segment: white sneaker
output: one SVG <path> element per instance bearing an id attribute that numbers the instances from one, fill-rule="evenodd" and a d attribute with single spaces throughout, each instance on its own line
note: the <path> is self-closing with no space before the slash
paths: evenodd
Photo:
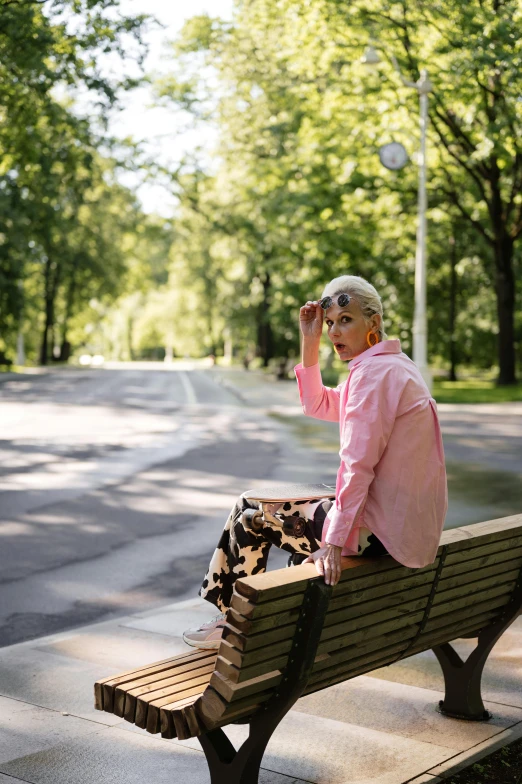
<path id="1" fill-rule="evenodd" d="M 219 647 L 225 624 L 226 613 L 221 613 L 210 621 L 201 625 L 199 628 L 186 630 L 183 634 L 183 639 L 188 645 L 202 649 L 216 649 Z"/>

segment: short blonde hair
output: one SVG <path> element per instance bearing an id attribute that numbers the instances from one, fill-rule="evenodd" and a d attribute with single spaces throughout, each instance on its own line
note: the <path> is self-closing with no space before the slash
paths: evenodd
<path id="1" fill-rule="evenodd" d="M 322 296 L 335 296 L 342 293 L 347 293 L 357 301 L 365 319 L 369 320 L 372 315 L 379 314 L 381 317 L 381 324 L 377 333 L 380 341 L 388 338 L 383 327 L 383 308 L 381 298 L 373 285 L 361 277 L 350 275 L 336 277 L 325 286 Z"/>

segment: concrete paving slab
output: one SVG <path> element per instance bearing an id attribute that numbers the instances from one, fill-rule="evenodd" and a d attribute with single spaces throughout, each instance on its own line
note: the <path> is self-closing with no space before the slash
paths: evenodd
<path id="1" fill-rule="evenodd" d="M 0 764 L 6 763 L 14 759 L 47 749 L 76 737 L 83 737 L 100 730 L 100 725 L 68 715 L 64 715 L 60 712 L 37 707 L 14 700 L 0 697 L 0 724 L 2 728 L 0 735 Z"/>
<path id="2" fill-rule="evenodd" d="M 474 764 L 486 756 L 503 747 L 521 738 L 522 736 L 522 726 L 520 724 L 506 730 L 494 737 L 486 740 L 472 748 L 430 769 L 429 773 L 433 775 L 437 775 L 446 780 L 465 768 Z"/>
<path id="3" fill-rule="evenodd" d="M 424 774 L 421 776 L 416 778 L 409 781 L 408 784 L 441 784 L 444 780 L 436 776 L 432 776 L 431 774 Z"/>
<path id="4" fill-rule="evenodd" d="M 159 741 L 153 738 L 122 732 L 118 729 L 110 728 L 60 743 L 48 749 L 30 754 L 0 765 L 1 772 L 35 784 L 134 784 L 152 781 L 156 784 L 170 784 L 174 781 L 182 781 L 186 784 L 208 784 L 209 778 L 207 765 L 204 754 L 168 741 Z M 294 775 L 286 776 L 264 769 L 259 784 L 298 784 Z"/>
<path id="5" fill-rule="evenodd" d="M 453 751 L 448 748 L 358 726 L 353 724 L 291 711 L 283 720 L 269 742 L 263 761 L 264 767 L 287 775 L 292 775 L 317 784 L 401 784 L 453 756 Z M 237 746 L 246 735 L 247 727 L 233 725 L 227 728 L 227 734 Z"/>
<path id="6" fill-rule="evenodd" d="M 59 712 L 65 711 L 74 716 L 89 719 L 99 724 L 110 725 L 117 723 L 121 720 L 111 714 L 94 711 L 93 685 L 96 680 L 108 676 L 107 667 L 51 655 L 29 649 L 23 650 L 10 650 L 2 652 L 0 678 L 0 694 L 7 697 Z"/>
<path id="7" fill-rule="evenodd" d="M 481 723 L 460 721 L 443 716 L 436 709 L 443 693 L 396 683 L 380 681 L 367 676 L 360 677 L 303 698 L 296 703 L 294 711 L 326 718 L 335 717 L 337 721 L 437 745 L 461 751 L 501 732 L 506 728 L 522 722 L 522 709 L 488 704 L 495 717 L 489 722 Z"/>
<path id="8" fill-rule="evenodd" d="M 20 784 L 20 779 L 16 779 L 10 776 L 5 775 L 0 773 L 0 784 Z"/>
<path id="9" fill-rule="evenodd" d="M 140 630 L 157 634 L 167 635 L 181 639 L 184 631 L 188 628 L 194 628 L 209 620 L 219 612 L 208 602 L 198 597 L 194 597 L 182 602 L 178 602 L 160 609 L 126 619 L 121 625 L 126 628 Z M 188 646 L 183 642 L 183 649 L 188 651 Z"/>
<path id="10" fill-rule="evenodd" d="M 86 632 L 78 634 L 73 633 L 65 637 L 35 646 L 33 650 L 48 654 L 52 654 L 71 659 L 94 663 L 101 668 L 105 667 L 106 675 L 123 671 L 185 652 L 186 646 L 182 640 L 159 632 L 152 634 L 121 624 L 101 624 L 89 628 Z"/>
<path id="11" fill-rule="evenodd" d="M 484 670 L 482 681 L 482 692 L 485 701 L 522 708 L 522 617 L 521 615 L 503 635 L 490 654 Z M 443 691 L 444 687 L 442 672 L 434 654 L 429 650 L 395 664 L 374 671 L 369 677 L 439 691 Z M 467 658 L 476 645 L 476 640 L 471 639 L 465 640 L 461 639 L 451 643 L 463 659 Z"/>

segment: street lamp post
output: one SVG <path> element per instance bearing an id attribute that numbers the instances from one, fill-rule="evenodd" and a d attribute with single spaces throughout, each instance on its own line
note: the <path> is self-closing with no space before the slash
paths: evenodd
<path id="1" fill-rule="evenodd" d="M 416 246 L 415 269 L 414 314 L 412 334 L 413 338 L 413 359 L 431 392 L 432 378 L 427 359 L 427 317 L 426 313 L 427 223 L 426 215 L 427 207 L 427 171 L 426 142 L 428 122 L 428 95 L 433 90 L 427 71 L 423 68 L 418 82 L 412 82 L 404 78 L 395 57 L 391 55 L 391 60 L 404 85 L 417 91 L 420 105 L 420 142 L 419 165 L 418 200 L 418 216 Z M 380 62 L 380 57 L 374 46 L 370 45 L 366 50 L 361 61 L 364 65 L 375 66 Z"/>
<path id="2" fill-rule="evenodd" d="M 417 89 L 420 105 L 420 129 L 421 133 L 419 169 L 418 204 L 418 218 L 415 269 L 415 305 L 413 325 L 413 358 L 430 390 L 432 385 L 432 379 L 427 360 L 427 324 L 426 301 L 427 259 L 427 221 L 426 217 L 427 205 L 427 175 L 426 142 L 428 119 L 428 95 L 432 88 L 426 70 L 422 69 L 419 81 L 415 83 L 409 83 Z"/>

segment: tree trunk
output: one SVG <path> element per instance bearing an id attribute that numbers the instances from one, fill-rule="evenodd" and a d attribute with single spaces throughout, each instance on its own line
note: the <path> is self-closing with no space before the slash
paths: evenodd
<path id="1" fill-rule="evenodd" d="M 499 372 L 497 380 L 497 386 L 517 384 L 515 364 L 515 336 L 514 321 L 515 299 L 515 283 L 513 269 L 513 240 L 508 235 L 504 234 L 496 243 L 494 248 L 496 269 L 495 274 L 495 284 L 497 303 L 497 312 L 499 329 L 498 338 L 498 350 Z"/>
<path id="2" fill-rule="evenodd" d="M 54 324 L 54 307 L 56 294 L 58 286 L 59 268 L 48 256 L 45 264 L 44 281 L 45 320 L 40 351 L 40 365 L 47 365 L 49 357 L 49 339 L 52 335 L 52 331 Z"/>
<path id="3" fill-rule="evenodd" d="M 267 367 L 270 359 L 274 357 L 274 346 L 273 331 L 269 318 L 269 313 L 271 286 L 271 281 L 269 273 L 266 273 L 262 282 L 263 288 L 263 299 L 259 310 L 257 343 L 258 341 L 258 354 L 262 359 L 263 363 L 263 367 Z"/>
<path id="4" fill-rule="evenodd" d="M 449 381 L 458 381 L 456 372 L 457 360 L 457 344 L 455 332 L 456 311 L 457 303 L 457 276 L 456 272 L 457 256 L 457 247 L 454 235 L 449 239 L 451 251 L 450 254 L 450 264 L 451 268 L 450 281 L 449 327 L 450 343 L 449 358 L 450 362 Z"/>
<path id="5" fill-rule="evenodd" d="M 73 309 L 76 285 L 76 268 L 72 266 L 67 293 L 66 305 L 62 330 L 59 360 L 65 363 L 69 359 L 71 351 L 71 345 L 67 338 L 68 323 L 72 314 Z"/>
<path id="6" fill-rule="evenodd" d="M 127 343 L 129 360 L 134 362 L 135 358 L 133 343 L 134 321 L 132 316 L 129 316 L 127 322 Z"/>

